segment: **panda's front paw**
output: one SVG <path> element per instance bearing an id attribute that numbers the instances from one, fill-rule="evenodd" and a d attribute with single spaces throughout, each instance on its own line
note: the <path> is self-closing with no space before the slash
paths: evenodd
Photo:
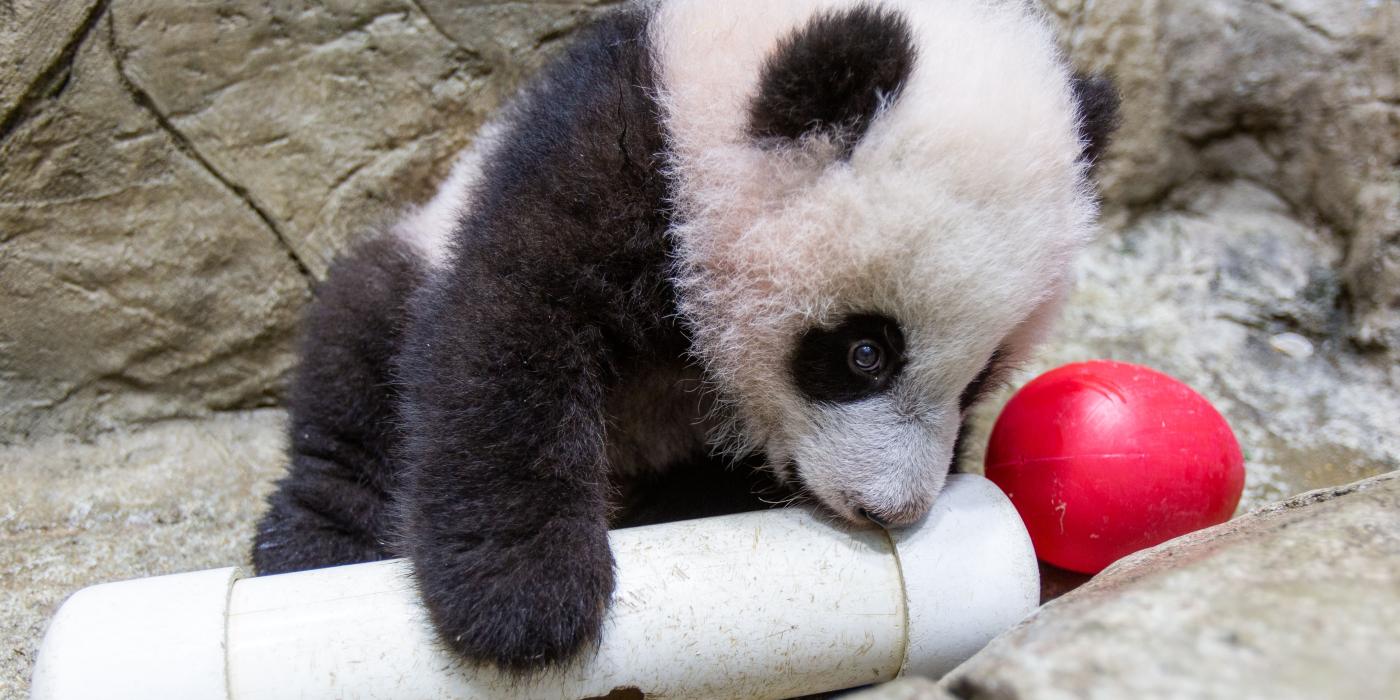
<path id="1" fill-rule="evenodd" d="M 524 673 L 564 663 L 597 641 L 614 584 L 613 562 L 604 527 L 588 527 L 558 532 L 541 531 L 522 541 L 504 541 L 467 547 L 435 546 L 412 556 L 420 593 L 442 642 L 468 660 L 493 664 L 510 673 Z"/>

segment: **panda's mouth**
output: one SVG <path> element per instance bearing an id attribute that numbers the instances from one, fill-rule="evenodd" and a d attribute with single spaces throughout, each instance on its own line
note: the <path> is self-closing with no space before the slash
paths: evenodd
<path id="1" fill-rule="evenodd" d="M 790 495 L 784 501 L 789 503 L 809 502 L 819 509 L 843 521 L 856 525 L 867 525 L 872 523 L 881 527 L 888 527 L 887 522 L 877 514 L 859 506 L 853 494 L 842 492 L 836 502 L 829 500 L 807 484 L 795 459 L 787 458 L 775 464 L 773 470 L 779 483 L 789 491 Z"/>
<path id="2" fill-rule="evenodd" d="M 768 468 L 779 492 L 774 499 L 762 498 L 771 505 L 788 505 L 806 503 L 839 520 L 858 527 L 872 525 L 887 529 L 905 527 L 922 518 L 936 498 L 936 492 L 927 500 L 898 504 L 894 507 L 877 502 L 850 488 L 823 489 L 815 487 L 808 481 L 794 456 L 768 462 Z"/>
<path id="3" fill-rule="evenodd" d="M 937 496 L 937 492 L 927 499 L 922 499 L 896 504 L 892 507 L 872 500 L 855 490 L 845 489 L 825 493 L 809 485 L 793 463 L 792 485 L 800 496 L 794 497 L 792 501 L 809 501 L 816 507 L 844 522 L 859 527 L 868 527 L 872 525 L 885 529 L 897 529 L 909 526 L 924 518 Z"/>

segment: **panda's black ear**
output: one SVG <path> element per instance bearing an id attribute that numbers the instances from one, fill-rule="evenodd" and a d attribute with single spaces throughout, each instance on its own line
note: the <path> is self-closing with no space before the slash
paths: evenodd
<path id="1" fill-rule="evenodd" d="M 799 140 L 812 135 L 826 134 L 842 145 L 846 153 L 859 141 L 880 109 L 894 100 L 912 71 L 916 56 L 912 31 L 907 22 L 898 12 L 869 5 L 860 5 L 849 9 L 822 13 L 782 40 L 764 62 L 756 94 L 749 105 L 749 135 L 763 144 Z"/>
<path id="2" fill-rule="evenodd" d="M 1108 146 L 1121 121 L 1119 112 L 1120 95 L 1112 79 L 1103 76 L 1076 73 L 1071 80 L 1071 87 L 1078 111 L 1079 138 L 1082 145 L 1081 159 L 1091 165 L 1096 164 Z"/>

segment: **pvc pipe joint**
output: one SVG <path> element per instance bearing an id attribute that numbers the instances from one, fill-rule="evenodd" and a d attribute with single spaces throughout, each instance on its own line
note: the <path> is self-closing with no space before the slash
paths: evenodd
<path id="1" fill-rule="evenodd" d="M 939 677 L 1031 612 L 1039 601 L 1039 574 L 1031 542 L 1016 511 L 1001 491 L 980 476 L 954 475 L 924 521 L 899 531 L 846 527 L 816 513 L 790 508 L 620 530 L 609 533 L 617 567 L 617 585 L 599 645 L 569 666 L 522 679 L 464 663 L 438 645 L 418 600 L 406 564 L 397 560 L 254 578 L 232 568 L 99 585 L 79 591 L 64 604 L 51 622 L 36 663 L 31 692 L 35 700 L 158 698 L 237 700 L 292 698 L 579 698 L 659 696 L 669 698 L 784 698 L 885 681 L 902 674 Z"/>

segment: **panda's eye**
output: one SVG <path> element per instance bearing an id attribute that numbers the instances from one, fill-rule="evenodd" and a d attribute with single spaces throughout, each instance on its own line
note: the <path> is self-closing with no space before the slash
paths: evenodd
<path id="1" fill-rule="evenodd" d="M 876 375 L 880 370 L 883 362 L 883 350 L 875 340 L 864 339 L 852 344 L 848 358 L 850 367 L 853 371 Z"/>
<path id="2" fill-rule="evenodd" d="M 789 361 L 791 374 L 797 388 L 810 400 L 822 402 L 844 402 L 861 400 L 886 390 L 897 378 L 904 362 L 904 338 L 899 324 L 888 317 L 872 314 L 861 314 L 847 317 L 834 327 L 821 326 L 808 329 L 798 338 L 795 350 Z"/>

